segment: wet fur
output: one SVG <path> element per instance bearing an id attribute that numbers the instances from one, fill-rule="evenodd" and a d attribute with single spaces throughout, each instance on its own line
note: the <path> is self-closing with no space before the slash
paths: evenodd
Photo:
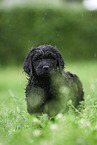
<path id="1" fill-rule="evenodd" d="M 35 113 L 42 113 L 42 112 L 50 114 L 49 113 L 51 112 L 45 110 L 47 103 L 53 100 L 53 101 L 55 104 L 54 100 L 56 100 L 58 93 L 57 91 L 58 89 L 61 85 L 61 82 L 56 81 L 56 77 L 57 79 L 59 76 L 59 80 L 60 80 L 62 76 L 62 81 L 63 79 L 62 85 L 63 85 L 69 88 L 73 93 L 74 106 L 76 107 L 79 105 L 80 101 L 83 101 L 84 99 L 84 94 L 81 81 L 79 79 L 76 75 L 64 70 L 63 71 L 65 63 L 60 53 L 57 49 L 50 45 L 42 45 L 36 48 L 32 48 L 28 54 L 25 60 L 23 68 L 26 73 L 28 74 L 28 84 L 26 88 L 26 95 L 27 105 L 27 109 L 30 114 Z M 39 103 L 35 102 L 36 104 L 35 106 L 34 102 L 35 98 L 36 97 L 38 96 Z M 56 76 L 55 79 L 52 80 L 52 76 Z M 56 114 L 59 113 L 57 110 Z M 56 107 L 57 109 L 57 104 Z M 58 85 L 55 85 L 56 84 Z"/>

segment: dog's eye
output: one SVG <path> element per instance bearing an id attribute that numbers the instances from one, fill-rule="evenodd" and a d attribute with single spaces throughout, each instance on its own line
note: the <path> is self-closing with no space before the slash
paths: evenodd
<path id="1" fill-rule="evenodd" d="M 33 56 L 33 61 L 38 61 L 42 59 L 41 56 L 35 56 L 34 58 Z"/>
<path id="2" fill-rule="evenodd" d="M 36 58 L 32 61 L 41 61 L 41 58 Z"/>
<path id="3" fill-rule="evenodd" d="M 56 56 L 51 54 L 49 54 L 48 53 L 47 58 L 52 59 L 56 59 Z"/>
<path id="4" fill-rule="evenodd" d="M 47 57 L 50 59 L 54 59 L 55 61 L 55 57 L 51 56 Z"/>
<path id="5" fill-rule="evenodd" d="M 37 61 L 42 59 L 40 54 L 35 54 L 33 57 L 33 61 Z"/>

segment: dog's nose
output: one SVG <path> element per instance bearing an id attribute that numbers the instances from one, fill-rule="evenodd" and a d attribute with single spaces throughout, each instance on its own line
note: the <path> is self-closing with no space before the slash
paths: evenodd
<path id="1" fill-rule="evenodd" d="M 48 70 L 49 68 L 49 66 L 43 66 L 44 71 L 45 70 Z"/>

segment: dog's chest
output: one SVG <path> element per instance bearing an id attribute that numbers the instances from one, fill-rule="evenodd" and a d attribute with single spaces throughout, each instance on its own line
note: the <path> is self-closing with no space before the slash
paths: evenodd
<path id="1" fill-rule="evenodd" d="M 57 92 L 55 88 L 54 89 L 54 85 L 53 87 L 52 84 L 50 80 L 50 78 L 42 78 L 42 80 L 39 80 L 39 88 L 40 86 L 43 90 L 45 95 L 45 97 L 47 101 L 51 100 L 55 98 L 57 94 L 55 93 Z"/>

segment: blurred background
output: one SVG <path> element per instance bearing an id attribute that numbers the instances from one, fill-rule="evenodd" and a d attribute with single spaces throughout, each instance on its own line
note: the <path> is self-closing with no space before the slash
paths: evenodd
<path id="1" fill-rule="evenodd" d="M 43 44 L 50 44 L 57 47 L 61 52 L 63 57 L 66 62 L 80 61 L 97 60 L 97 0 L 0 0 L 0 67 L 8 65 L 23 65 L 24 60 L 29 50 L 32 46 L 36 47 Z"/>

